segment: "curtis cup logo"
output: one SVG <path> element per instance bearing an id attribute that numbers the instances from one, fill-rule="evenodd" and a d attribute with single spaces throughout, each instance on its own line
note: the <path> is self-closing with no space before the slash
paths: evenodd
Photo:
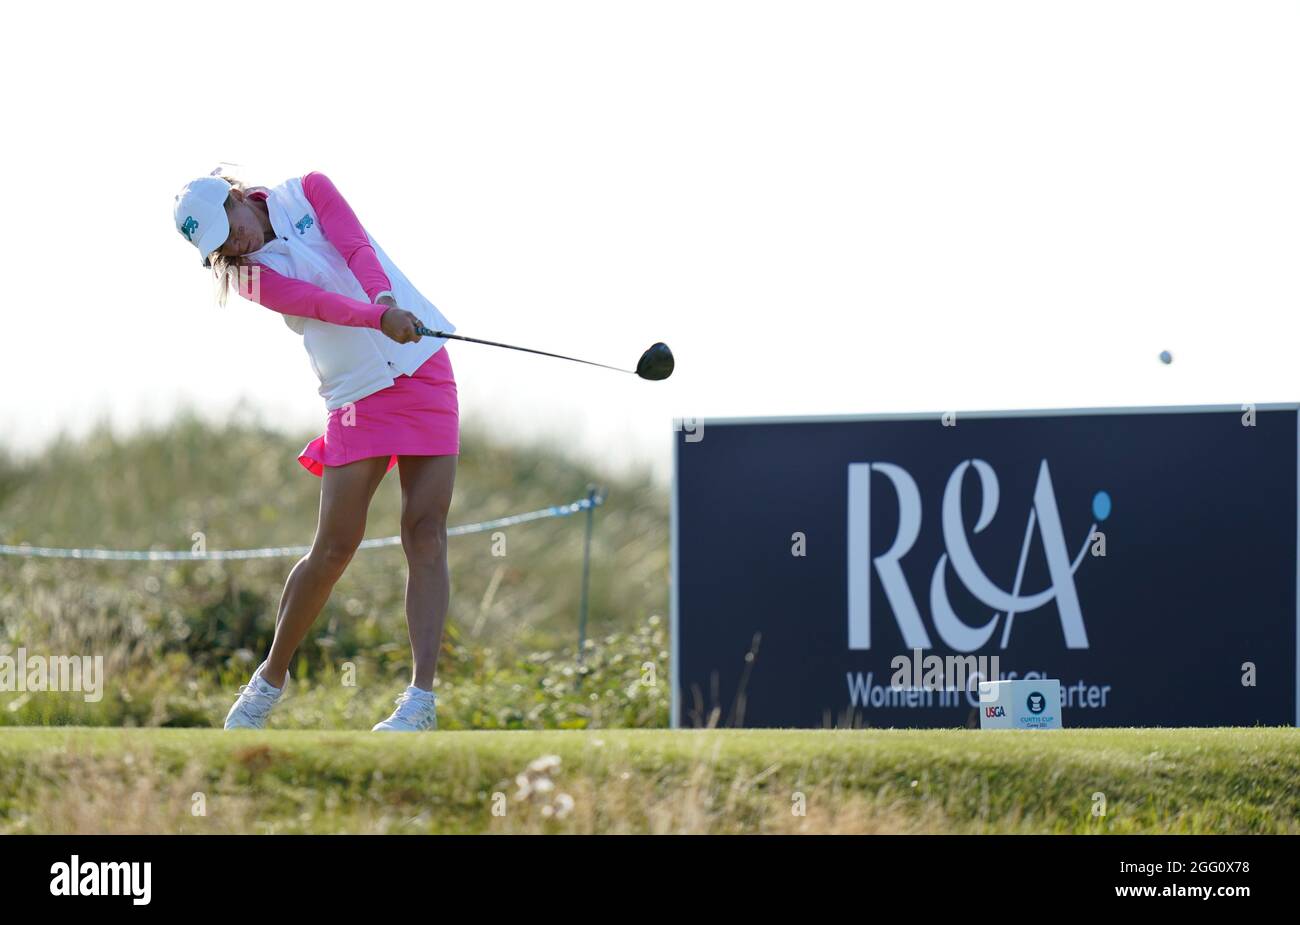
<path id="1" fill-rule="evenodd" d="M 957 652 L 972 652 L 984 646 L 995 632 L 999 619 L 1005 615 L 1000 647 L 1006 649 L 1015 617 L 1055 602 L 1068 649 L 1088 649 L 1088 641 L 1073 576 L 1087 550 L 1087 540 L 1072 561 L 1068 553 L 1047 461 L 1041 462 L 1020 553 L 1019 564 L 1009 591 L 987 576 L 972 553 L 961 507 L 962 480 L 973 470 L 981 484 L 980 516 L 970 533 L 980 533 L 991 523 L 999 507 L 999 483 L 993 468 L 983 459 L 961 461 L 949 476 L 942 500 L 941 520 L 945 552 L 939 556 L 929 583 L 929 604 L 935 631 L 945 645 Z M 871 647 L 871 575 L 874 567 L 907 649 L 931 649 L 932 642 L 900 564 L 920 534 L 922 519 L 921 495 L 914 479 L 902 468 L 892 463 L 853 463 L 848 466 L 848 629 L 850 650 L 865 650 Z M 898 529 L 891 546 L 879 556 L 871 556 L 870 501 L 871 477 L 876 474 L 886 477 L 898 501 Z M 981 625 L 965 621 L 952 609 L 945 582 L 948 567 L 975 598 L 996 612 Z M 1048 588 L 1024 595 L 1021 585 L 1031 541 L 1036 531 L 1045 554 L 1050 580 Z"/>

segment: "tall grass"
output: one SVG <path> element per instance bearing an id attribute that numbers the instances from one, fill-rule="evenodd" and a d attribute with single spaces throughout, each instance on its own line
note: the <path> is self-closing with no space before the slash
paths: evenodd
<path id="1" fill-rule="evenodd" d="M 648 470 L 614 481 L 571 461 L 557 445 L 504 446 L 471 426 L 464 428 L 450 524 L 484 520 L 582 498 L 593 481 L 608 488 L 607 502 L 595 512 L 587 651 L 578 659 L 577 639 L 584 515 L 530 523 L 450 540 L 452 602 L 439 670 L 440 726 L 505 728 L 604 723 L 656 725 L 667 721 L 663 698 L 626 697 L 648 662 L 666 677 L 667 503 Z M 234 693 L 269 647 L 283 582 L 295 559 L 164 563 L 0 558 L 0 654 L 102 655 L 110 689 L 99 705 L 72 694 L 0 692 L 0 724 L 209 725 L 220 720 Z M 314 433 L 280 434 L 243 408 L 216 424 L 184 411 L 168 424 L 121 437 L 103 424 L 82 439 L 58 438 L 35 460 L 0 454 L 0 542 L 60 547 L 190 549 L 199 537 L 209 550 L 307 544 L 315 531 L 321 482 L 300 467 L 295 456 Z M 371 725 L 405 683 L 411 667 L 404 612 L 405 560 L 399 547 L 358 551 L 298 654 L 282 723 Z M 386 476 L 371 505 L 367 537 L 395 535 L 399 530 L 400 488 L 396 469 Z"/>

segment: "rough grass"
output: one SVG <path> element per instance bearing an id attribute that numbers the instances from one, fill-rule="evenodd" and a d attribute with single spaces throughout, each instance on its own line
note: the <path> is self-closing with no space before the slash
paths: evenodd
<path id="1" fill-rule="evenodd" d="M 299 731 L 232 732 L 185 729 L 63 729 L 7 728 L 0 736 L 0 833 L 1300 833 L 1300 733 L 1293 729 L 1077 730 L 1039 733 L 962 730 L 747 730 L 445 731 L 408 735 Z"/>
<path id="2" fill-rule="evenodd" d="M 581 498 L 594 481 L 609 492 L 594 518 L 589 611 L 581 660 L 578 656 L 584 515 L 536 521 L 450 540 L 452 592 L 443 650 L 439 661 L 440 723 L 446 728 L 526 728 L 666 724 L 665 686 L 641 683 L 649 663 L 655 677 L 666 677 L 668 560 L 667 497 L 646 471 L 612 479 L 564 456 L 562 443 L 499 444 L 480 428 L 465 426 L 450 523 L 466 524 Z M 269 648 L 285 579 L 296 558 L 239 561 L 123 562 L 34 559 L 0 556 L 0 654 L 103 656 L 108 683 L 98 704 L 67 695 L 0 692 L 0 725 L 214 726 Z M 251 408 L 217 424 L 185 412 L 161 426 L 120 437 L 106 424 L 80 439 L 56 439 L 39 457 L 18 462 L 0 449 L 0 542 L 67 547 L 189 549 L 201 539 L 211 549 L 307 544 L 316 530 L 321 482 L 298 466 L 296 454 L 314 432 L 287 435 L 263 426 Z M 365 729 L 388 713 L 412 672 L 404 605 L 406 564 L 400 547 L 359 551 L 298 652 L 292 671 L 298 689 L 272 726 Z M 401 502 L 398 471 L 386 475 L 368 512 L 367 535 L 375 537 L 398 534 Z"/>

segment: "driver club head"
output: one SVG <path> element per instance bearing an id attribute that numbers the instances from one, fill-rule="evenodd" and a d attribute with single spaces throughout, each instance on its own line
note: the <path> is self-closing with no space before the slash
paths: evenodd
<path id="1" fill-rule="evenodd" d="M 640 377 L 647 380 L 662 380 L 668 378 L 674 370 L 675 362 L 671 351 L 665 343 L 658 342 L 646 350 L 638 362 L 635 373 Z"/>

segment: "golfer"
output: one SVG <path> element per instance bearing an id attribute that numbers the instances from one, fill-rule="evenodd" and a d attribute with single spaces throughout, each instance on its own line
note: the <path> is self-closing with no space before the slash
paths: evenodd
<path id="1" fill-rule="evenodd" d="M 322 481 L 319 519 L 311 550 L 291 568 L 282 596 L 273 644 L 226 716 L 225 728 L 261 728 L 287 685 L 289 663 L 363 538 L 370 501 L 386 472 L 398 466 L 401 491 L 401 539 L 407 562 L 406 613 L 413 658 L 412 682 L 396 700 L 396 711 L 373 727 L 374 731 L 417 731 L 437 728 L 433 679 L 449 601 L 446 520 L 452 496 L 459 446 L 458 393 L 444 339 L 418 335 L 416 325 L 449 334 L 456 329 L 396 268 L 327 176 L 317 171 L 268 187 L 253 187 L 216 172 L 189 182 L 174 199 L 176 230 L 197 249 L 202 265 L 213 272 L 219 304 L 224 305 L 232 284 L 241 296 L 282 314 L 287 325 L 301 335 L 328 411 L 324 432 L 298 454 L 299 464 Z"/>

